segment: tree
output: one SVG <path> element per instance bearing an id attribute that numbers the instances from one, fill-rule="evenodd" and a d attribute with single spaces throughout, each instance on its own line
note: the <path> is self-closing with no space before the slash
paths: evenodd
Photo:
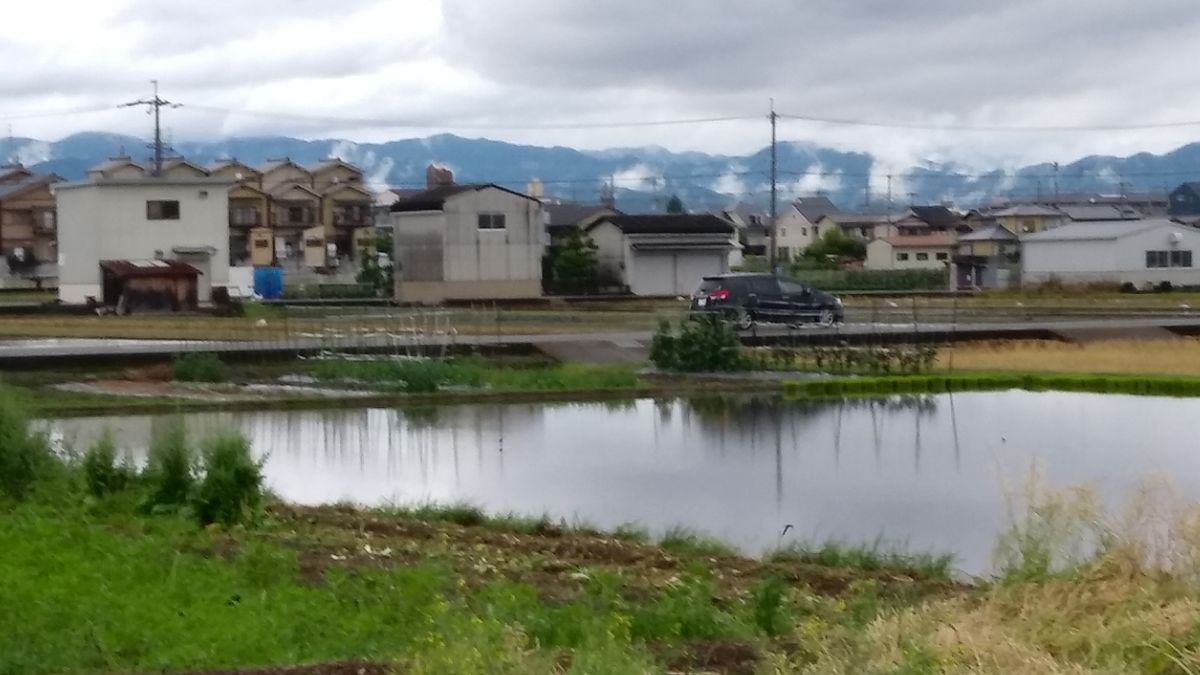
<path id="1" fill-rule="evenodd" d="M 803 256 L 811 261 L 826 262 L 838 258 L 850 258 L 858 260 L 866 259 L 866 247 L 864 243 L 850 237 L 839 227 L 832 227 L 827 229 L 820 239 L 805 249 Z"/>
<path id="2" fill-rule="evenodd" d="M 562 290 L 580 292 L 593 289 L 596 282 L 597 252 L 598 247 L 584 232 L 581 228 L 576 227 L 563 239 L 552 263 L 554 279 Z"/>
<path id="3" fill-rule="evenodd" d="M 391 259 L 392 247 L 392 238 L 390 230 L 384 229 L 379 232 L 373 250 L 362 252 L 362 262 L 361 267 L 356 276 L 356 281 L 360 284 L 370 286 L 377 297 L 391 296 L 394 291 L 394 266 Z"/>
<path id="4" fill-rule="evenodd" d="M 685 208 L 683 202 L 678 196 L 673 194 L 667 203 L 666 208 L 666 212 L 670 214 L 681 214 L 685 213 Z"/>

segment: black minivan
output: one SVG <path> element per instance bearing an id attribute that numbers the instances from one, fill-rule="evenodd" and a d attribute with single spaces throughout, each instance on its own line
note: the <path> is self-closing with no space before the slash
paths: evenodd
<path id="1" fill-rule="evenodd" d="M 715 312 L 734 321 L 739 329 L 748 329 L 756 322 L 789 324 L 814 323 L 829 327 L 844 320 L 843 304 L 839 298 L 792 279 L 765 273 L 731 273 L 704 277 L 701 286 L 691 297 L 691 311 L 697 313 Z"/>

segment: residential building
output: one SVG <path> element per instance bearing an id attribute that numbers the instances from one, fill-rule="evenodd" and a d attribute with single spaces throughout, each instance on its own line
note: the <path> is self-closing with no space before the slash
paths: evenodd
<path id="1" fill-rule="evenodd" d="M 1013 285 L 1019 277 L 1020 237 L 1002 225 L 995 224 L 971 231 L 958 237 L 956 254 L 953 258 L 958 270 L 958 286 L 980 288 L 1004 288 Z"/>
<path id="2" fill-rule="evenodd" d="M 882 270 L 944 269 L 950 264 L 955 247 L 956 237 L 953 233 L 938 232 L 924 235 L 899 235 L 880 237 L 867 244 L 867 257 L 864 265 L 867 269 Z"/>
<path id="3" fill-rule="evenodd" d="M 667 214 L 663 215 L 630 215 L 608 216 L 591 225 L 587 231 L 598 248 L 599 273 L 603 276 L 619 279 L 622 286 L 634 294 L 644 296 L 689 295 L 697 289 L 703 277 L 729 272 L 729 252 L 733 246 L 734 224 L 714 214 Z"/>
<path id="4" fill-rule="evenodd" d="M 0 287 L 17 287 L 35 284 L 39 286 L 44 280 L 53 278 L 57 274 L 56 204 L 51 187 L 62 179 L 55 174 L 35 174 L 21 165 L 0 166 Z"/>
<path id="5" fill-rule="evenodd" d="M 740 246 L 743 255 L 762 256 L 769 256 L 769 214 L 764 210 L 756 206 L 742 202 L 738 202 L 730 206 L 712 211 L 711 214 L 725 220 L 734 226 L 735 239 Z"/>
<path id="6" fill-rule="evenodd" d="M 391 206 L 396 263 L 396 298 L 401 301 L 434 304 L 447 300 L 532 298 L 540 296 L 545 229 L 541 202 L 536 198 L 494 184 L 438 185 Z"/>
<path id="7" fill-rule="evenodd" d="M 1116 220 L 1139 220 L 1144 219 L 1146 215 L 1134 207 L 1126 205 L 1110 204 L 1088 204 L 1084 205 L 1066 205 L 1058 208 L 1071 222 L 1104 222 Z"/>
<path id="8" fill-rule="evenodd" d="M 839 209 L 825 196 L 799 198 L 787 205 L 777 217 L 777 242 L 779 259 L 786 260 L 797 257 L 809 246 L 819 239 L 819 222 L 824 216 L 839 213 Z"/>
<path id="9" fill-rule="evenodd" d="M 991 211 L 987 214 L 990 222 L 1003 228 L 1010 233 L 1022 236 L 1044 231 L 1065 224 L 1069 218 L 1062 212 L 1056 209 L 1035 204 L 1018 204 Z"/>
<path id="10" fill-rule="evenodd" d="M 1169 201 L 1167 192 L 1131 192 L 1109 193 L 1087 192 L 1069 192 L 1071 193 L 1042 194 L 998 201 L 995 205 L 1000 207 L 1023 203 L 1062 209 L 1067 207 L 1105 205 L 1131 208 L 1149 218 L 1161 218 L 1168 215 Z"/>
<path id="11" fill-rule="evenodd" d="M 184 288 L 168 282 L 188 274 L 187 267 L 195 269 L 194 296 L 200 304 L 210 302 L 213 288 L 227 286 L 229 278 L 228 193 L 232 181 L 212 176 L 188 176 L 179 171 L 175 176 L 149 176 L 141 166 L 121 158 L 92 169 L 85 180 L 54 185 L 58 211 L 59 299 L 66 303 L 84 303 L 90 299 L 114 306 L 187 307 L 178 295 L 172 303 L 168 297 Z M 132 278 L 158 280 L 129 285 Z M 142 273 L 132 274 L 131 267 L 114 261 L 126 261 Z"/>
<path id="12" fill-rule="evenodd" d="M 258 170 L 235 159 L 227 159 L 210 164 L 207 170 L 211 176 L 228 180 L 233 183 L 228 192 L 229 210 L 228 224 L 229 228 L 231 266 L 267 266 L 275 262 L 274 242 L 269 220 L 271 205 L 270 195 L 262 190 L 262 174 Z"/>
<path id="13" fill-rule="evenodd" d="M 566 234 L 577 228 L 585 230 L 591 225 L 604 217 L 616 215 L 622 215 L 620 211 L 612 207 L 597 203 L 594 204 L 542 199 L 542 203 L 548 243 L 552 246 L 556 245 Z"/>
<path id="14" fill-rule="evenodd" d="M 894 221 L 888 235 L 911 236 L 921 236 L 939 233 L 952 233 L 969 231 L 969 227 L 965 220 L 963 215 L 945 206 L 933 205 L 929 206 L 911 206 L 902 217 Z"/>
<path id="15" fill-rule="evenodd" d="M 830 227 L 838 227 L 850 238 L 863 242 L 869 242 L 877 238 L 885 236 L 892 236 L 897 234 L 895 223 L 901 216 L 896 214 L 878 213 L 836 212 L 826 214 L 820 218 L 810 230 L 812 234 L 813 241 L 820 238 Z"/>
<path id="16" fill-rule="evenodd" d="M 1176 217 L 1184 217 L 1191 218 L 1200 217 L 1200 182 L 1184 182 L 1169 194 L 1169 215 Z"/>
<path id="17" fill-rule="evenodd" d="M 1073 223 L 1027 237 L 1021 242 L 1022 284 L 1037 285 L 1052 281 L 1070 284 L 1083 284 L 1099 282 L 1132 283 L 1140 287 L 1167 282 L 1175 286 L 1200 286 L 1200 269 L 1196 255 L 1200 248 L 1200 230 L 1165 219 L 1154 219 L 1080 223 Z"/>

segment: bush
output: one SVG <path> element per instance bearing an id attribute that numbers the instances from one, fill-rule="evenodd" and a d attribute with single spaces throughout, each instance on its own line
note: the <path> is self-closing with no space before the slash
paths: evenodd
<path id="1" fill-rule="evenodd" d="M 1173 291 L 1173 284 L 1169 281 L 1162 281 L 1157 284 L 1154 289 L 1156 293 L 1167 293 Z"/>
<path id="2" fill-rule="evenodd" d="M 742 351 L 742 347 L 732 327 L 716 315 L 698 315 L 681 322 L 678 334 L 674 334 L 669 322 L 662 322 L 652 341 L 650 359 L 658 368 L 688 372 L 734 371 L 744 369 L 747 363 Z"/>
<path id="3" fill-rule="evenodd" d="M 29 428 L 29 419 L 23 407 L 16 398 L 5 392 L 0 392 L 0 497 L 23 499 L 31 492 L 37 482 L 44 477 L 53 467 L 55 460 L 47 439 Z"/>
<path id="4" fill-rule="evenodd" d="M 228 372 L 225 365 L 215 353 L 187 353 L 176 355 L 173 361 L 172 376 L 175 381 L 184 382 L 223 382 L 228 380 Z"/>
<path id="5" fill-rule="evenodd" d="M 173 508 L 185 506 L 188 502 L 195 479 L 195 470 L 192 451 L 183 421 L 175 421 L 165 432 L 154 435 L 149 449 L 147 463 L 144 475 L 150 487 L 149 506 Z"/>
<path id="6" fill-rule="evenodd" d="M 242 434 L 235 432 L 225 432 L 210 437 L 205 441 L 203 455 L 203 476 L 198 486 L 194 503 L 195 513 L 202 526 L 215 523 L 230 525 L 246 522 L 254 516 L 262 501 L 262 463 L 252 457 L 250 443 Z"/>
<path id="7" fill-rule="evenodd" d="M 117 458 L 118 452 L 111 430 L 105 429 L 102 435 L 91 445 L 83 456 L 82 466 L 88 492 L 95 497 L 101 497 L 123 490 L 130 482 L 133 476 L 133 469 L 123 464 L 118 464 Z"/>
<path id="8" fill-rule="evenodd" d="M 1132 282 L 1125 281 L 1120 286 L 1120 292 L 1127 294 L 1134 294 L 1138 292 L 1136 285 Z"/>

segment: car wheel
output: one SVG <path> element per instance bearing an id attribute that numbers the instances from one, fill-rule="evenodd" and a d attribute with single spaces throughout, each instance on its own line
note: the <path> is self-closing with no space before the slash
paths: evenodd
<path id="1" fill-rule="evenodd" d="M 826 308 L 822 309 L 818 317 L 818 324 L 824 327 L 830 327 L 834 325 L 835 321 L 835 315 L 832 309 Z"/>

